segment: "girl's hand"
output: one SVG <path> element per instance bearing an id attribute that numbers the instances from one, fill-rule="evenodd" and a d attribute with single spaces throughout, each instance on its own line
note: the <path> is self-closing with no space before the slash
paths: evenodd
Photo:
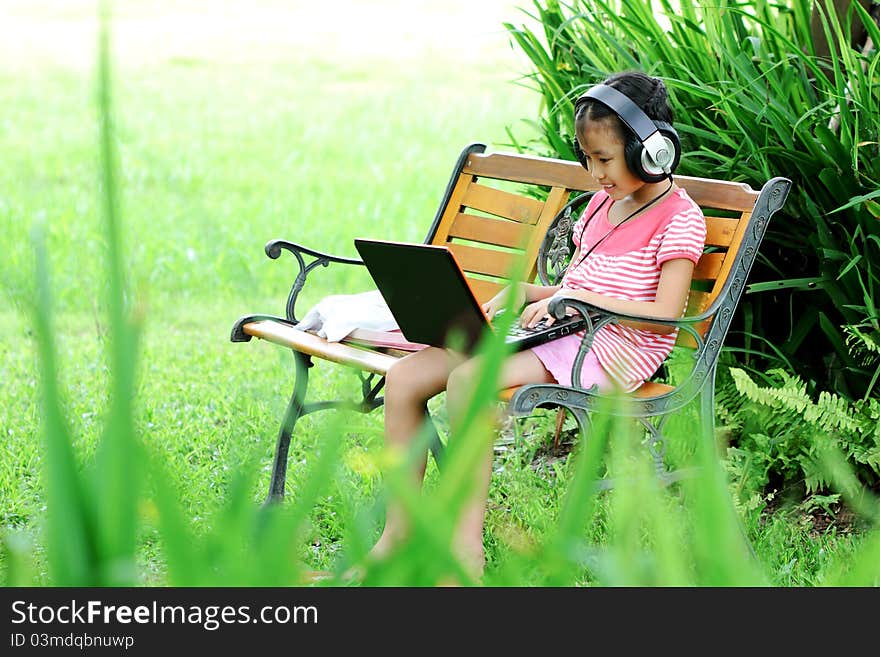
<path id="1" fill-rule="evenodd" d="M 548 309 L 549 304 L 555 298 L 552 296 L 527 305 L 523 311 L 520 318 L 520 325 L 525 328 L 529 328 L 533 327 L 544 319 L 547 326 L 551 325 L 557 320 L 549 314 Z"/>
<path id="2" fill-rule="evenodd" d="M 510 292 L 511 286 L 508 286 L 503 289 L 491 299 L 480 306 L 490 320 L 501 310 L 507 306 L 507 299 Z M 513 304 L 513 308 L 518 308 L 525 301 L 525 294 L 520 285 L 516 285 L 516 297 Z"/>

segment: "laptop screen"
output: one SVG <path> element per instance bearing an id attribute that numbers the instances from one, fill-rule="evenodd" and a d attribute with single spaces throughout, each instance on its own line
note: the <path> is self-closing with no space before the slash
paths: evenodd
<path id="1" fill-rule="evenodd" d="M 451 251 L 442 246 L 365 239 L 357 238 L 354 243 L 358 252 L 407 340 L 438 346 L 460 346 L 466 350 L 471 350 L 488 324 L 487 319 Z"/>

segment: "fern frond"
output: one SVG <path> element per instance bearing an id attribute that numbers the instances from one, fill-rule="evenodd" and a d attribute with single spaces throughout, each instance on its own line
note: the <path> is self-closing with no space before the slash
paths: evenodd
<path id="1" fill-rule="evenodd" d="M 799 460 L 804 479 L 805 486 L 807 494 L 812 494 L 818 491 L 827 489 L 832 482 L 829 479 L 827 472 L 818 459 L 810 455 L 805 455 L 800 456 Z"/>
<path id="2" fill-rule="evenodd" d="M 867 331 L 862 330 L 864 327 L 860 325 L 845 325 L 842 327 L 845 334 L 845 342 L 850 353 L 862 367 L 880 366 L 880 331 L 875 330 Z"/>
<path id="3" fill-rule="evenodd" d="M 781 370 L 767 371 L 767 377 L 776 384 L 766 387 L 758 384 L 743 370 L 731 366 L 729 373 L 738 393 L 752 404 L 742 406 L 738 414 L 752 430 L 745 438 L 753 450 L 769 463 L 774 471 L 785 476 L 801 471 L 809 494 L 830 485 L 816 449 L 826 441 L 844 453 L 851 464 L 870 480 L 876 480 L 880 473 L 880 401 L 872 398 L 852 402 L 835 394 L 824 391 L 820 392 L 815 402 L 811 398 L 807 385 L 798 377 Z"/>
<path id="4" fill-rule="evenodd" d="M 771 370 L 768 374 L 780 374 L 783 380 L 781 387 L 761 387 L 750 378 L 746 372 L 738 368 L 730 368 L 730 373 L 734 380 L 737 390 L 748 399 L 753 402 L 781 411 L 793 411 L 798 414 L 803 414 L 812 403 L 806 391 L 806 385 L 799 379 L 779 370 Z"/>
<path id="5" fill-rule="evenodd" d="M 825 431 L 839 430 L 862 433 L 864 426 L 855 416 L 853 410 L 848 401 L 832 393 L 822 391 L 816 404 L 810 404 L 805 408 L 804 417 L 809 423 Z"/>

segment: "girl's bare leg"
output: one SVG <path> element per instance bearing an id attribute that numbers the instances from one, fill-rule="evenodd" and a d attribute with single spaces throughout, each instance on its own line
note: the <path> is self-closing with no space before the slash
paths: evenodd
<path id="1" fill-rule="evenodd" d="M 470 498 L 464 505 L 454 538 L 454 548 L 465 566 L 477 577 L 481 576 L 484 566 L 483 532 L 493 458 L 493 442 L 487 442 L 480 463 L 475 471 L 474 487 Z M 456 367 L 448 377 L 447 404 L 453 436 L 474 394 L 477 377 L 482 373 L 480 359 L 471 359 Z M 551 383 L 556 382 L 531 349 L 511 355 L 501 368 L 498 385 L 500 389 L 532 383 Z"/>
<path id="2" fill-rule="evenodd" d="M 426 417 L 428 400 L 446 389 L 447 380 L 452 369 L 463 361 L 464 357 L 440 348 L 430 347 L 409 355 L 394 363 L 386 374 L 384 412 L 385 446 L 406 454 L 411 442 L 418 434 Z M 408 527 L 405 513 L 400 505 L 392 500 L 388 504 L 385 527 L 381 536 L 370 552 L 370 556 L 380 558 L 386 555 L 405 535 Z M 427 462 L 427 451 L 414 462 L 410 472 L 415 486 L 421 486 Z"/>

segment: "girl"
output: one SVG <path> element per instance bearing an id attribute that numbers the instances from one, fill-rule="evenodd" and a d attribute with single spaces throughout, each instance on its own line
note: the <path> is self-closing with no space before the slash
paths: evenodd
<path id="1" fill-rule="evenodd" d="M 634 71 L 613 75 L 583 95 L 575 103 L 576 150 L 579 159 L 601 186 L 572 230 L 576 249 L 559 287 L 521 283 L 506 289 L 482 306 L 490 318 L 508 302 L 507 296 L 513 289 L 516 308 L 526 304 L 519 320 L 522 326 L 533 326 L 543 319 L 553 323 L 547 307 L 555 295 L 573 297 L 615 312 L 675 319 L 684 312 L 694 266 L 703 251 L 706 230 L 704 217 L 698 206 L 674 183 L 671 173 L 681 155 L 664 84 L 658 79 Z M 477 360 L 445 349 L 430 347 L 397 361 L 387 373 L 385 388 L 385 446 L 405 450 L 425 419 L 427 400 L 445 390 L 453 437 L 458 419 L 463 414 L 479 367 Z M 632 391 L 652 375 L 672 349 L 676 332 L 649 324 L 623 323 L 606 325 L 596 335 L 582 371 L 581 386 Z M 571 386 L 571 367 L 582 338 L 578 333 L 511 355 L 499 373 L 499 387 L 504 388 L 533 383 L 558 383 Z M 479 468 L 475 490 L 461 514 L 454 538 L 454 550 L 476 577 L 483 573 L 483 528 L 493 454 L 489 445 Z M 401 506 L 390 501 L 384 530 L 370 557 L 381 558 L 406 535 L 407 521 Z M 426 455 L 415 464 L 411 475 L 420 486 L 425 471 Z"/>

